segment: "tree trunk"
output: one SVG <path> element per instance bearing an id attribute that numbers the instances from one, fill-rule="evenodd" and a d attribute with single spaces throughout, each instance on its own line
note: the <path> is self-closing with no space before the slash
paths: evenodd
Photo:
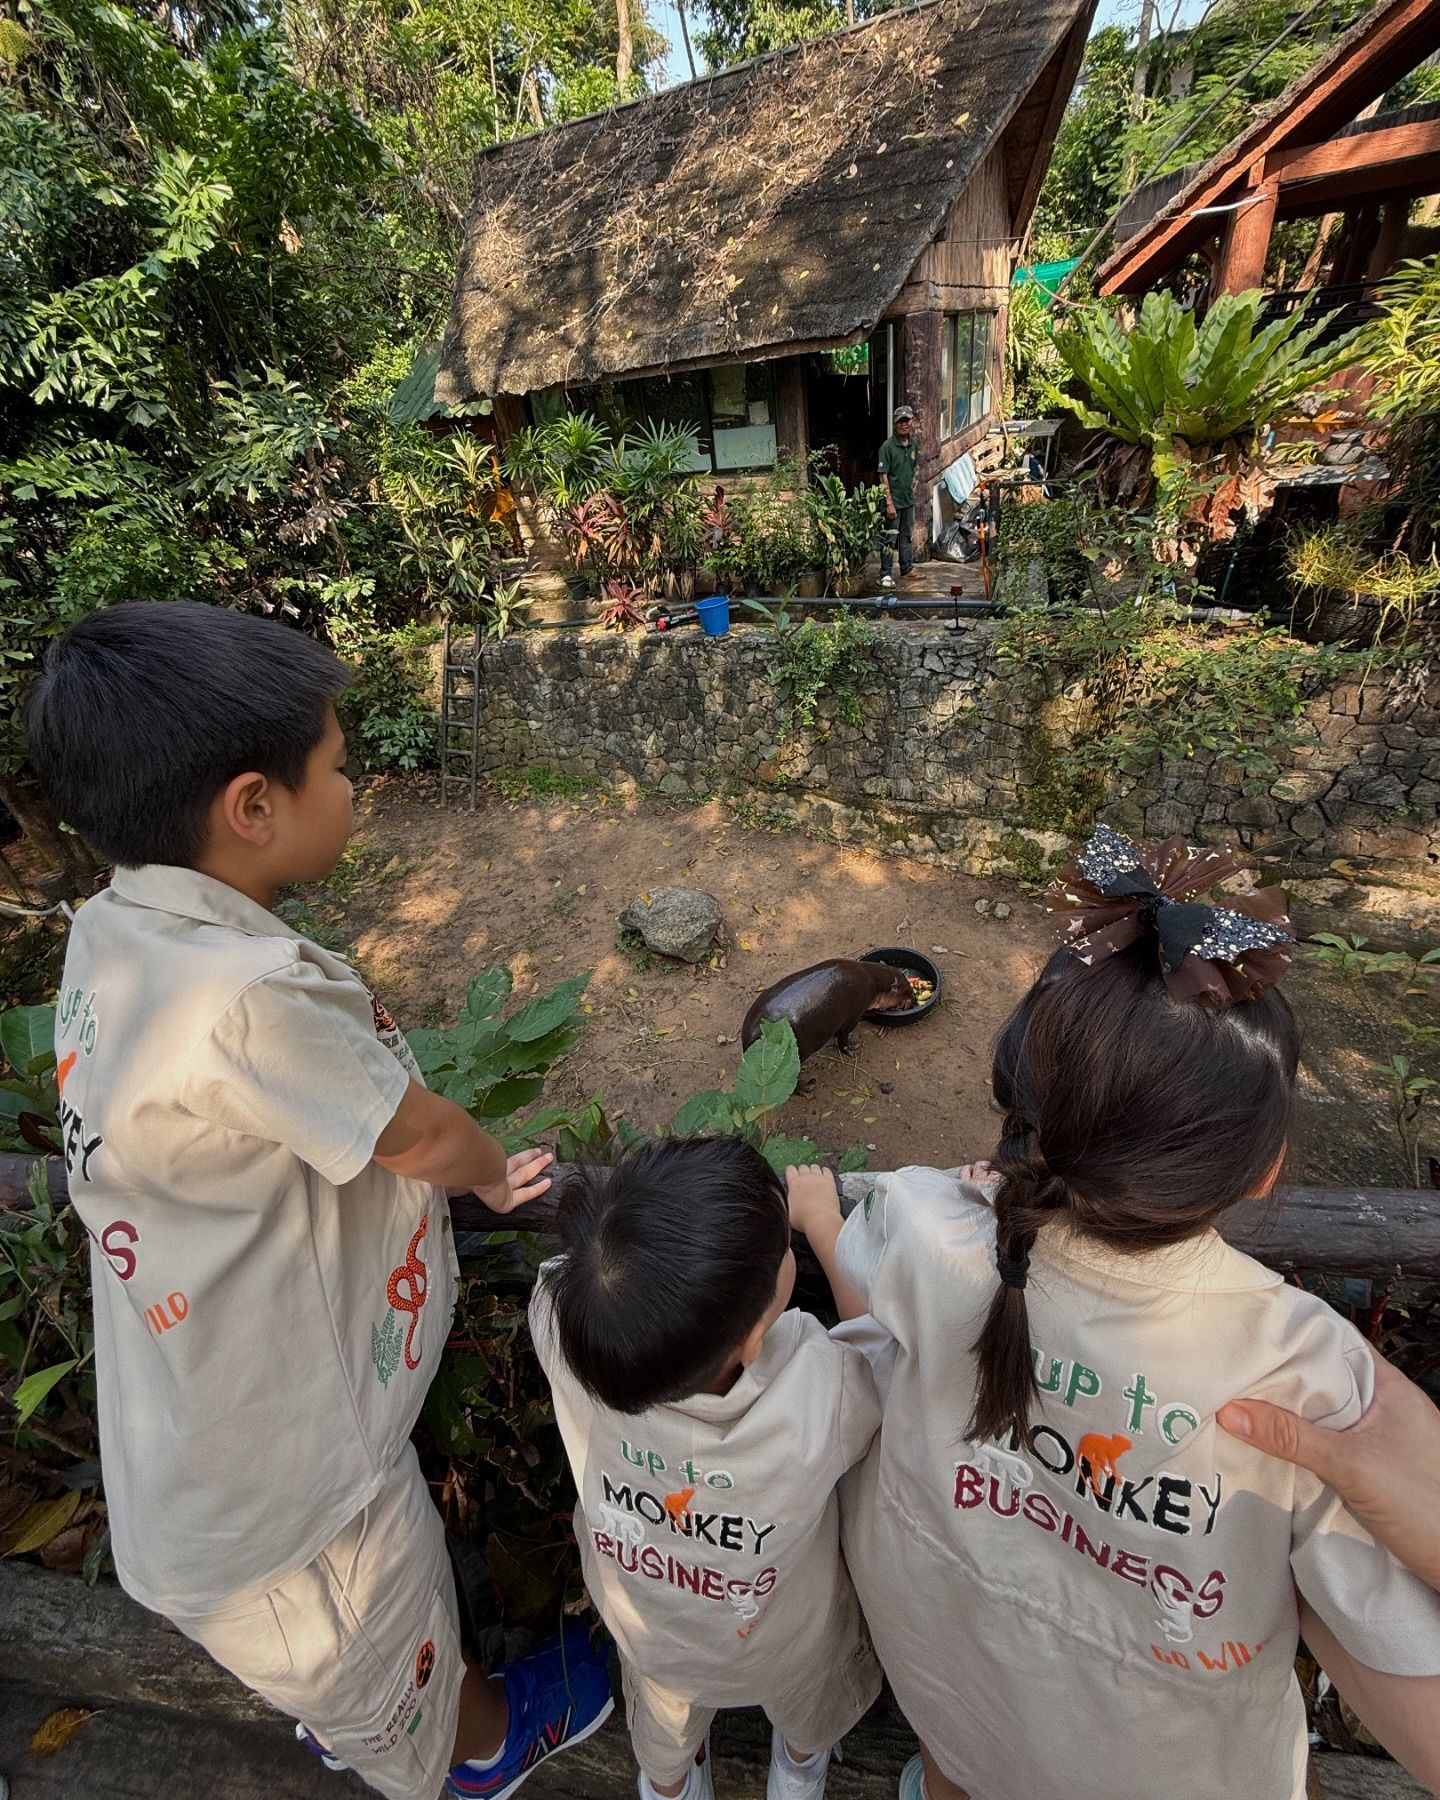
<path id="1" fill-rule="evenodd" d="M 9 810 L 27 840 L 49 863 L 52 876 L 60 879 L 60 886 L 67 895 L 90 886 L 98 866 L 88 849 L 78 837 L 63 831 L 58 818 L 50 804 L 42 795 L 25 787 L 9 776 L 0 775 L 0 804 Z M 46 893 L 56 882 L 42 879 L 40 885 Z"/>
<path id="2" fill-rule="evenodd" d="M 616 60 L 616 81 L 619 98 L 623 101 L 627 96 L 633 65 L 633 36 L 629 0 L 616 0 L 617 30 L 618 42 Z"/>
<path id="3" fill-rule="evenodd" d="M 696 79 L 697 71 L 688 26 L 685 4 L 685 0 L 676 0 L 677 10 L 687 62 L 691 79 Z M 849 2 L 853 6 L 853 0 Z"/>
<path id="4" fill-rule="evenodd" d="M 1130 123 L 1137 126 L 1143 113 L 1146 96 L 1146 56 L 1151 36 L 1157 0 L 1142 0 L 1131 94 Z M 1133 152 L 1126 158 L 1123 175 L 1123 184 L 1127 191 L 1134 185 L 1139 171 L 1138 156 Z"/>

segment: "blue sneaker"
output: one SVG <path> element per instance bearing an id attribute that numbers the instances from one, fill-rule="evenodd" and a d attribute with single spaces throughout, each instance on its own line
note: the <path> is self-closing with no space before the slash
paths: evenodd
<path id="1" fill-rule="evenodd" d="M 571 1621 L 561 1635 L 549 1640 L 533 1653 L 495 1672 L 503 1678 L 510 1711 L 506 1740 L 498 1760 L 488 1768 L 464 1762 L 449 1770 L 447 1793 L 459 1800 L 506 1800 L 543 1761 L 586 1740 L 602 1726 L 613 1710 L 606 1656 L 591 1649 L 588 1630 L 580 1621 Z"/>
<path id="2" fill-rule="evenodd" d="M 297 1722 L 295 1726 L 295 1734 L 298 1741 L 310 1754 L 320 1760 L 327 1769 L 333 1772 L 348 1772 L 348 1766 L 337 1758 L 302 1724 Z"/>

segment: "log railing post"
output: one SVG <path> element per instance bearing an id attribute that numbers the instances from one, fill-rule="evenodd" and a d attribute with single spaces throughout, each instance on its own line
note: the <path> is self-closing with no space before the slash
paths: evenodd
<path id="1" fill-rule="evenodd" d="M 1218 1227 L 1226 1239 L 1282 1273 L 1305 1271 L 1388 1280 L 1440 1281 L 1440 1191 L 1379 1188 L 1328 1189 L 1296 1187 L 1279 1189 L 1270 1200 L 1236 1206 L 1223 1216 Z M 510 1216 L 494 1214 L 471 1194 L 452 1198 L 451 1209 L 457 1233 L 498 1229 L 553 1234 L 557 1202 L 570 1170 L 558 1164 L 551 1193 Z M 28 1182 L 43 1162 L 53 1198 L 69 1195 L 63 1162 L 0 1153 L 0 1210 L 23 1211 L 29 1209 Z M 866 1195 L 868 1177 L 861 1172 L 839 1178 L 847 1212 Z"/>

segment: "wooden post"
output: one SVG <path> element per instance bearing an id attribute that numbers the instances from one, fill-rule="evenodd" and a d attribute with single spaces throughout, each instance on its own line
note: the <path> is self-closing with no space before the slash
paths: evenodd
<path id="1" fill-rule="evenodd" d="M 1266 262 L 1278 201 L 1278 183 L 1270 183 L 1253 189 L 1243 197 L 1244 203 L 1230 214 L 1216 271 L 1214 293 L 1236 294 L 1262 286 Z"/>
<path id="2" fill-rule="evenodd" d="M 922 556 L 929 539 L 932 488 L 941 466 L 939 449 L 942 394 L 940 383 L 943 316 L 938 310 L 907 313 L 901 333 L 899 369 L 902 377 L 896 383 L 895 405 L 908 404 L 915 412 L 915 431 L 919 439 L 914 489 L 916 554 Z M 888 421 L 885 427 L 887 434 L 894 426 Z"/>
<path id="3" fill-rule="evenodd" d="M 788 358 L 775 363 L 774 372 L 776 445 L 779 452 L 791 455 L 803 462 L 809 453 L 807 407 L 803 362 L 797 358 Z"/>
<path id="4" fill-rule="evenodd" d="M 1366 282 L 1380 282 L 1390 273 L 1398 260 L 1408 221 L 1409 206 L 1407 200 L 1386 200 L 1382 208 L 1380 228 L 1363 277 Z"/>

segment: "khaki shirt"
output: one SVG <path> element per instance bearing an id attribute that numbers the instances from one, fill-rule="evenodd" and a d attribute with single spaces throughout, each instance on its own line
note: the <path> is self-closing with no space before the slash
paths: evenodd
<path id="1" fill-rule="evenodd" d="M 879 1421 L 879 1401 L 865 1356 L 810 1315 L 788 1310 L 768 1330 L 759 1356 L 726 1395 L 700 1394 L 631 1417 L 610 1412 L 588 1394 L 569 1371 L 560 1352 L 543 1270 L 530 1308 L 532 1339 L 552 1389 L 557 1419 L 580 1497 L 573 1520 L 590 1595 L 630 1666 L 683 1698 L 717 1708 L 763 1704 L 774 1691 L 793 1686 L 797 1670 L 826 1671 L 861 1638 L 855 1597 L 840 1555 L 836 1483 L 866 1453 Z"/>
<path id="2" fill-rule="evenodd" d="M 1127 1258 L 1048 1229 L 1032 1252 L 1026 1299 L 1040 1394 L 1029 1445 L 969 1443 L 964 1430 L 976 1389 L 972 1346 L 996 1288 L 993 1216 L 981 1192 L 940 1171 L 916 1168 L 874 1178 L 874 1192 L 848 1219 L 839 1241 L 840 1267 L 898 1343 L 880 1437 L 845 1494 L 845 1551 L 883 1664 L 907 1717 L 949 1775 L 980 1800 L 1109 1800 L 1119 1796 L 1300 1800 L 1305 1791 L 1306 1723 L 1293 1671 L 1298 1588 L 1352 1656 L 1380 1671 L 1411 1675 L 1440 1673 L 1440 1597 L 1402 1569 L 1319 1480 L 1224 1433 L 1213 1416 L 1229 1398 L 1259 1396 L 1336 1427 L 1354 1422 L 1371 1399 L 1373 1368 L 1360 1336 L 1328 1307 L 1210 1234 L 1170 1250 Z"/>
<path id="3" fill-rule="evenodd" d="M 305 1565 L 371 1500 L 404 1447 L 443 1348 L 452 1312 L 455 1264 L 443 1191 L 397 1178 L 371 1161 L 377 1138 L 396 1113 L 414 1066 L 406 1044 L 351 968 L 227 885 L 187 869 L 153 866 L 124 872 L 79 911 L 70 938 L 56 1025 L 63 1135 L 71 1196 L 90 1237 L 102 1462 L 116 1567 L 125 1588 L 152 1609 L 188 1614 L 278 1582 Z"/>

